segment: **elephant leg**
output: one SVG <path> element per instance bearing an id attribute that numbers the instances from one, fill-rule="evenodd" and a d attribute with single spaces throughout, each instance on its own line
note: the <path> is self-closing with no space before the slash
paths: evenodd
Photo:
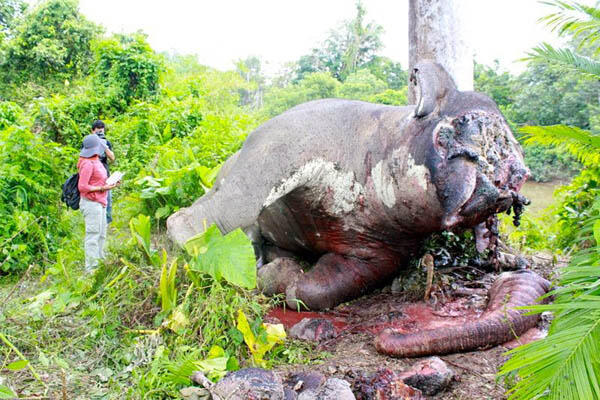
<path id="1" fill-rule="evenodd" d="M 315 310 L 331 308 L 341 303 L 358 297 L 392 276 L 397 270 L 395 263 L 391 261 L 375 260 L 367 261 L 332 253 L 327 253 L 321 257 L 310 271 L 297 276 L 295 280 L 286 287 L 286 302 L 290 308 L 297 309 L 304 307 Z"/>
<path id="2" fill-rule="evenodd" d="M 286 288 L 303 273 L 301 266 L 294 258 L 286 257 L 279 257 L 260 267 L 257 272 L 258 287 L 265 295 L 270 296 L 277 294 L 282 294 L 286 292 Z"/>

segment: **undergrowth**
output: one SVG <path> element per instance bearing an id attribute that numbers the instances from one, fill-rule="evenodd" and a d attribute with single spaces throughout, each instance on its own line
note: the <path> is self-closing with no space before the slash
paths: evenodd
<path id="1" fill-rule="evenodd" d="M 266 340 L 271 326 L 262 323 L 263 313 L 277 301 L 203 273 L 193 273 L 183 261 L 193 261 L 188 256 L 168 247 L 169 253 L 156 250 L 160 245 L 169 243 L 162 233 L 152 235 L 149 251 L 161 255 L 152 261 L 138 239 L 122 229 L 110 234 L 110 256 L 93 275 L 83 275 L 83 256 L 79 239 L 64 242 L 57 255 L 57 261 L 42 274 L 29 271 L 18 281 L 6 280 L 0 283 L 0 338 L 5 338 L 7 343 L 0 346 L 0 370 L 8 372 L 0 377 L 0 399 L 4 388 L 24 397 L 40 396 L 82 399 L 152 399 L 179 398 L 179 389 L 190 385 L 189 374 L 194 370 L 205 370 L 214 380 L 231 369 L 259 364 L 265 368 L 280 363 L 310 363 L 323 357 L 308 344 L 277 340 L 272 343 Z M 248 320 L 249 332 L 239 328 L 240 314 Z M 263 341 L 268 348 L 258 360 L 255 353 Z M 251 351 L 247 344 L 249 333 L 257 343 Z M 175 293 L 171 306 L 165 306 L 165 297 Z M 172 265 L 182 265 L 173 271 Z M 81 232 L 81 223 L 76 228 Z"/>

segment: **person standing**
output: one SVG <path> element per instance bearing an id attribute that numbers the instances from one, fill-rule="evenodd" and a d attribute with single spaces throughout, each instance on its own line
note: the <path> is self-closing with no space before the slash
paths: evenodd
<path id="1" fill-rule="evenodd" d="M 106 138 L 105 133 L 105 125 L 103 121 L 99 120 L 95 120 L 92 124 L 92 134 L 96 134 L 106 145 L 107 148 L 104 153 L 99 156 L 101 162 L 105 168 L 108 176 L 110 176 L 109 161 L 114 163 L 115 159 L 112 143 Z M 112 221 L 112 195 L 111 191 L 108 191 L 106 212 L 107 216 L 107 224 L 110 224 Z"/>
<path id="2" fill-rule="evenodd" d="M 78 163 L 79 177 L 78 188 L 80 192 L 80 209 L 84 215 L 85 227 L 84 249 L 85 253 L 85 269 L 88 274 L 97 268 L 99 260 L 105 258 L 104 248 L 106 237 L 107 220 L 106 213 L 108 191 L 119 184 L 107 185 L 106 181 L 108 174 L 100 160 L 99 156 L 107 151 L 107 145 L 95 134 L 91 134 L 84 137 L 83 144 Z"/>

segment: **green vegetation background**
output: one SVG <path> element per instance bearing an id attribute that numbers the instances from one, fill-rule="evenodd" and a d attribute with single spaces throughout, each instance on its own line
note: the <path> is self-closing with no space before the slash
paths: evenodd
<path id="1" fill-rule="evenodd" d="M 237 61 L 231 71 L 221 71 L 199 64 L 195 57 L 157 53 L 149 46 L 143 33 L 107 35 L 102 26 L 84 18 L 74 0 L 48 0 L 29 8 L 20 0 L 0 0 L 0 226 L 0 279 L 6 287 L 0 293 L 0 327 L 0 371 L 12 365 L 14 376 L 0 379 L 0 399 L 3 385 L 9 384 L 22 395 L 59 393 L 66 382 L 74 395 L 85 398 L 174 398 L 178 389 L 189 383 L 188 372 L 206 360 L 224 359 L 223 368 L 235 368 L 227 360 L 255 364 L 255 353 L 241 345 L 246 337 L 239 328 L 239 309 L 251 318 L 253 334 L 266 337 L 260 319 L 270 300 L 251 294 L 248 289 L 203 270 L 188 256 L 179 254 L 164 238 L 164 220 L 173 212 L 192 203 L 208 189 L 217 167 L 239 148 L 248 134 L 260 123 L 300 103 L 320 98 L 337 97 L 405 106 L 407 73 L 398 62 L 380 56 L 382 27 L 365 19 L 365 9 L 358 3 L 356 17 L 332 30 L 311 52 L 288 64 L 275 78 L 263 75 L 260 59 L 251 56 Z M 503 71 L 498 63 L 492 66 L 475 65 L 475 88 L 493 97 L 516 132 L 524 125 L 569 125 L 593 132 L 599 131 L 598 80 L 572 73 L 563 65 L 533 58 L 519 77 Z M 125 172 L 125 183 L 114 192 L 115 221 L 111 226 L 111 256 L 96 275 L 82 278 L 82 218 L 60 202 L 60 185 L 75 171 L 80 143 L 95 119 L 104 119 L 118 161 L 113 168 Z M 586 213 L 596 200 L 597 171 L 588 164 L 586 170 L 563 192 L 563 203 L 543 220 L 526 218 L 523 228 L 510 235 L 524 250 L 551 247 L 561 250 L 572 248 Z M 525 147 L 526 159 L 536 181 L 568 180 L 584 168 L 575 156 L 561 147 L 550 148 L 537 144 Z M 321 357 L 303 344 L 274 347 L 270 362 L 311 362 Z M 229 238 L 243 254 L 245 244 Z M 592 55 L 593 45 L 582 49 Z M 13 296 L 13 288 L 19 287 L 19 296 Z M 28 365 L 13 364 L 27 359 Z"/>

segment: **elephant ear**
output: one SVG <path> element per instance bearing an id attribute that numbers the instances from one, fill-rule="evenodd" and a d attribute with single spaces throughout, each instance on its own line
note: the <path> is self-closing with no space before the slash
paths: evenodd
<path id="1" fill-rule="evenodd" d="M 410 83 L 416 86 L 417 104 L 415 111 L 415 116 L 420 118 L 430 114 L 440 107 L 446 98 L 452 93 L 457 91 L 456 85 L 451 77 L 448 73 L 440 64 L 429 61 L 423 61 L 416 64 L 411 72 Z"/>

